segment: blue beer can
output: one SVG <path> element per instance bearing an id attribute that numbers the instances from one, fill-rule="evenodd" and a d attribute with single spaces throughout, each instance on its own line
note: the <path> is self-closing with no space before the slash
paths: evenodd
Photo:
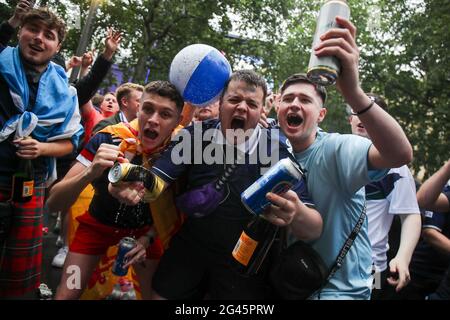
<path id="1" fill-rule="evenodd" d="M 136 245 L 136 240 L 133 238 L 129 237 L 125 237 L 120 240 L 118 247 L 118 252 L 112 268 L 113 275 L 114 274 L 118 276 L 124 276 L 126 275 L 128 271 L 128 267 L 124 268 L 125 263 L 126 265 L 127 260 L 125 257 L 126 254 L 133 249 Z"/>
<path id="2" fill-rule="evenodd" d="M 303 173 L 299 166 L 289 158 L 286 158 L 279 161 L 241 194 L 241 200 L 244 206 L 253 214 L 258 215 L 262 213 L 266 207 L 270 206 L 270 202 L 266 197 L 266 193 L 271 192 L 277 194 L 281 194 L 287 192 L 301 180 Z"/>

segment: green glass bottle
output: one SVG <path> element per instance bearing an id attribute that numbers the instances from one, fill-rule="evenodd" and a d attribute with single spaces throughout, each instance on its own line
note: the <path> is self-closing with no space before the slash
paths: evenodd
<path id="1" fill-rule="evenodd" d="M 13 175 L 12 179 L 12 200 L 15 202 L 23 203 L 31 200 L 34 193 L 34 168 L 32 162 L 33 160 L 20 158 L 20 161 L 16 171 Z"/>
<path id="2" fill-rule="evenodd" d="M 249 276 L 253 275 L 257 273 L 271 247 L 274 240 L 278 232 L 279 227 L 271 223 L 265 219 L 264 215 L 257 215 L 247 225 L 242 232 L 240 237 L 235 246 L 232 253 L 232 264 L 235 270 L 244 275 Z"/>

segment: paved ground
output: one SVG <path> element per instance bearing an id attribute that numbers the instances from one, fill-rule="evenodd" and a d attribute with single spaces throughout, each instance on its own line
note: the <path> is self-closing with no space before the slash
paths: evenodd
<path id="1" fill-rule="evenodd" d="M 44 237 L 43 242 L 43 254 L 42 269 L 41 282 L 47 284 L 50 289 L 55 293 L 58 284 L 61 276 L 62 268 L 56 268 L 51 266 L 51 263 L 59 248 L 56 247 L 57 234 L 52 232 L 56 219 L 53 217 L 49 217 L 49 233 Z"/>

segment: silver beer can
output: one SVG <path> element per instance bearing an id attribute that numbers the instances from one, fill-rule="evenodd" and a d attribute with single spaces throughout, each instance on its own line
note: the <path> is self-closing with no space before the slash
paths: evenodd
<path id="1" fill-rule="evenodd" d="M 339 27 L 336 22 L 335 18 L 338 16 L 348 19 L 350 18 L 350 9 L 346 0 L 328 0 L 321 8 L 317 20 L 316 27 L 307 74 L 308 78 L 313 82 L 324 86 L 333 85 L 339 75 L 341 68 L 339 60 L 334 56 L 325 56 L 319 57 L 314 54 L 314 47 L 318 45 L 320 41 L 320 36 L 322 35 L 330 29 Z"/>
<path id="2" fill-rule="evenodd" d="M 144 181 L 150 173 L 147 169 L 141 166 L 128 163 L 121 163 L 117 162 L 109 171 L 108 176 L 108 180 L 113 184 L 123 181 L 127 181 L 129 182 L 136 181 Z"/>

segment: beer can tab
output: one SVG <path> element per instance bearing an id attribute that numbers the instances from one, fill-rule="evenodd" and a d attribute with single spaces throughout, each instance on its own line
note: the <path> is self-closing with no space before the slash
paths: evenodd
<path id="1" fill-rule="evenodd" d="M 122 176 L 122 168 L 120 164 L 121 163 L 117 163 L 109 170 L 108 177 L 109 182 L 114 183 L 112 184 L 119 182 Z"/>

